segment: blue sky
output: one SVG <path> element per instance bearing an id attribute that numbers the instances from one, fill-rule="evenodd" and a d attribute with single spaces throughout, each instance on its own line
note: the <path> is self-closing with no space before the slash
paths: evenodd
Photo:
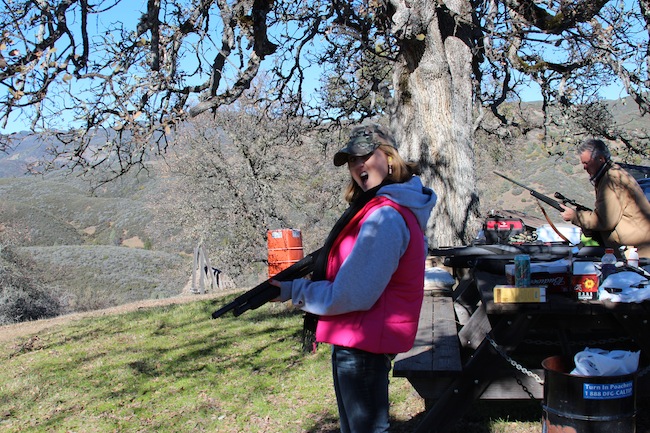
<path id="1" fill-rule="evenodd" d="M 98 15 L 90 16 L 88 24 L 89 33 L 95 31 L 95 34 L 104 34 L 107 26 L 112 23 L 119 22 L 123 22 L 126 28 L 135 28 L 140 16 L 142 15 L 142 10 L 146 10 L 146 0 L 135 1 L 131 0 L 122 0 L 119 5 Z M 0 133 L 5 134 L 29 130 L 29 123 L 19 112 L 14 112 L 10 117 L 6 128 L 0 128 Z M 69 24 L 73 30 L 75 25 L 75 20 L 69 19 Z M 92 38 L 92 33 L 88 36 Z M 66 119 L 61 122 L 66 123 Z M 67 122 L 71 122 L 71 118 Z"/>

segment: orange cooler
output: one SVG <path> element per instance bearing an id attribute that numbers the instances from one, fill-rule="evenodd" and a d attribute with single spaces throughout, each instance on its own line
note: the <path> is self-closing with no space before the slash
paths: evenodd
<path id="1" fill-rule="evenodd" d="M 278 229 L 267 231 L 268 255 L 268 275 L 270 279 L 273 276 L 304 258 L 304 253 L 302 243 L 301 231 L 296 229 Z"/>

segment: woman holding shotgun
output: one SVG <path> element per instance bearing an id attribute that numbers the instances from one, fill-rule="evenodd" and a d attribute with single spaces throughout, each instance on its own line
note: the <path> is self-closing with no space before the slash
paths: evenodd
<path id="1" fill-rule="evenodd" d="M 416 164 L 406 162 L 399 156 L 393 136 L 385 127 L 374 124 L 355 128 L 346 146 L 334 155 L 334 166 L 348 165 L 350 180 L 344 195 L 350 205 L 332 229 L 316 262 L 312 279 L 297 279 L 285 282 L 271 281 L 282 290 L 279 301 L 292 300 L 293 304 L 304 311 L 317 315 L 316 341 L 332 344 L 333 379 L 339 412 L 341 433 L 388 432 L 388 385 L 392 359 L 398 353 L 408 351 L 412 346 L 415 338 L 423 295 L 424 276 L 427 245 L 424 233 L 427 221 L 436 202 L 436 194 L 421 184 Z"/>

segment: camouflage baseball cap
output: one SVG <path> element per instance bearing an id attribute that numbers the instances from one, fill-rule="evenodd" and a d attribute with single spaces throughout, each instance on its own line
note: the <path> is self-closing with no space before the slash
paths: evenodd
<path id="1" fill-rule="evenodd" d="M 351 133 L 350 138 L 347 145 L 337 152 L 334 156 L 334 166 L 340 166 L 347 163 L 349 155 L 356 156 L 362 156 L 370 154 L 382 144 L 387 144 L 396 147 L 394 138 L 387 128 L 378 124 L 372 124 L 354 128 Z"/>

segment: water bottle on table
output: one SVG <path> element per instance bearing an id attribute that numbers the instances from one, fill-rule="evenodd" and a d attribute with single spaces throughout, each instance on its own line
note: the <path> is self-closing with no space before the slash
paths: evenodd
<path id="1" fill-rule="evenodd" d="M 614 250 L 611 248 L 606 248 L 605 253 L 602 257 L 601 262 L 601 268 L 602 282 L 610 275 L 616 272 L 616 262 L 617 260 L 614 254 Z"/>

